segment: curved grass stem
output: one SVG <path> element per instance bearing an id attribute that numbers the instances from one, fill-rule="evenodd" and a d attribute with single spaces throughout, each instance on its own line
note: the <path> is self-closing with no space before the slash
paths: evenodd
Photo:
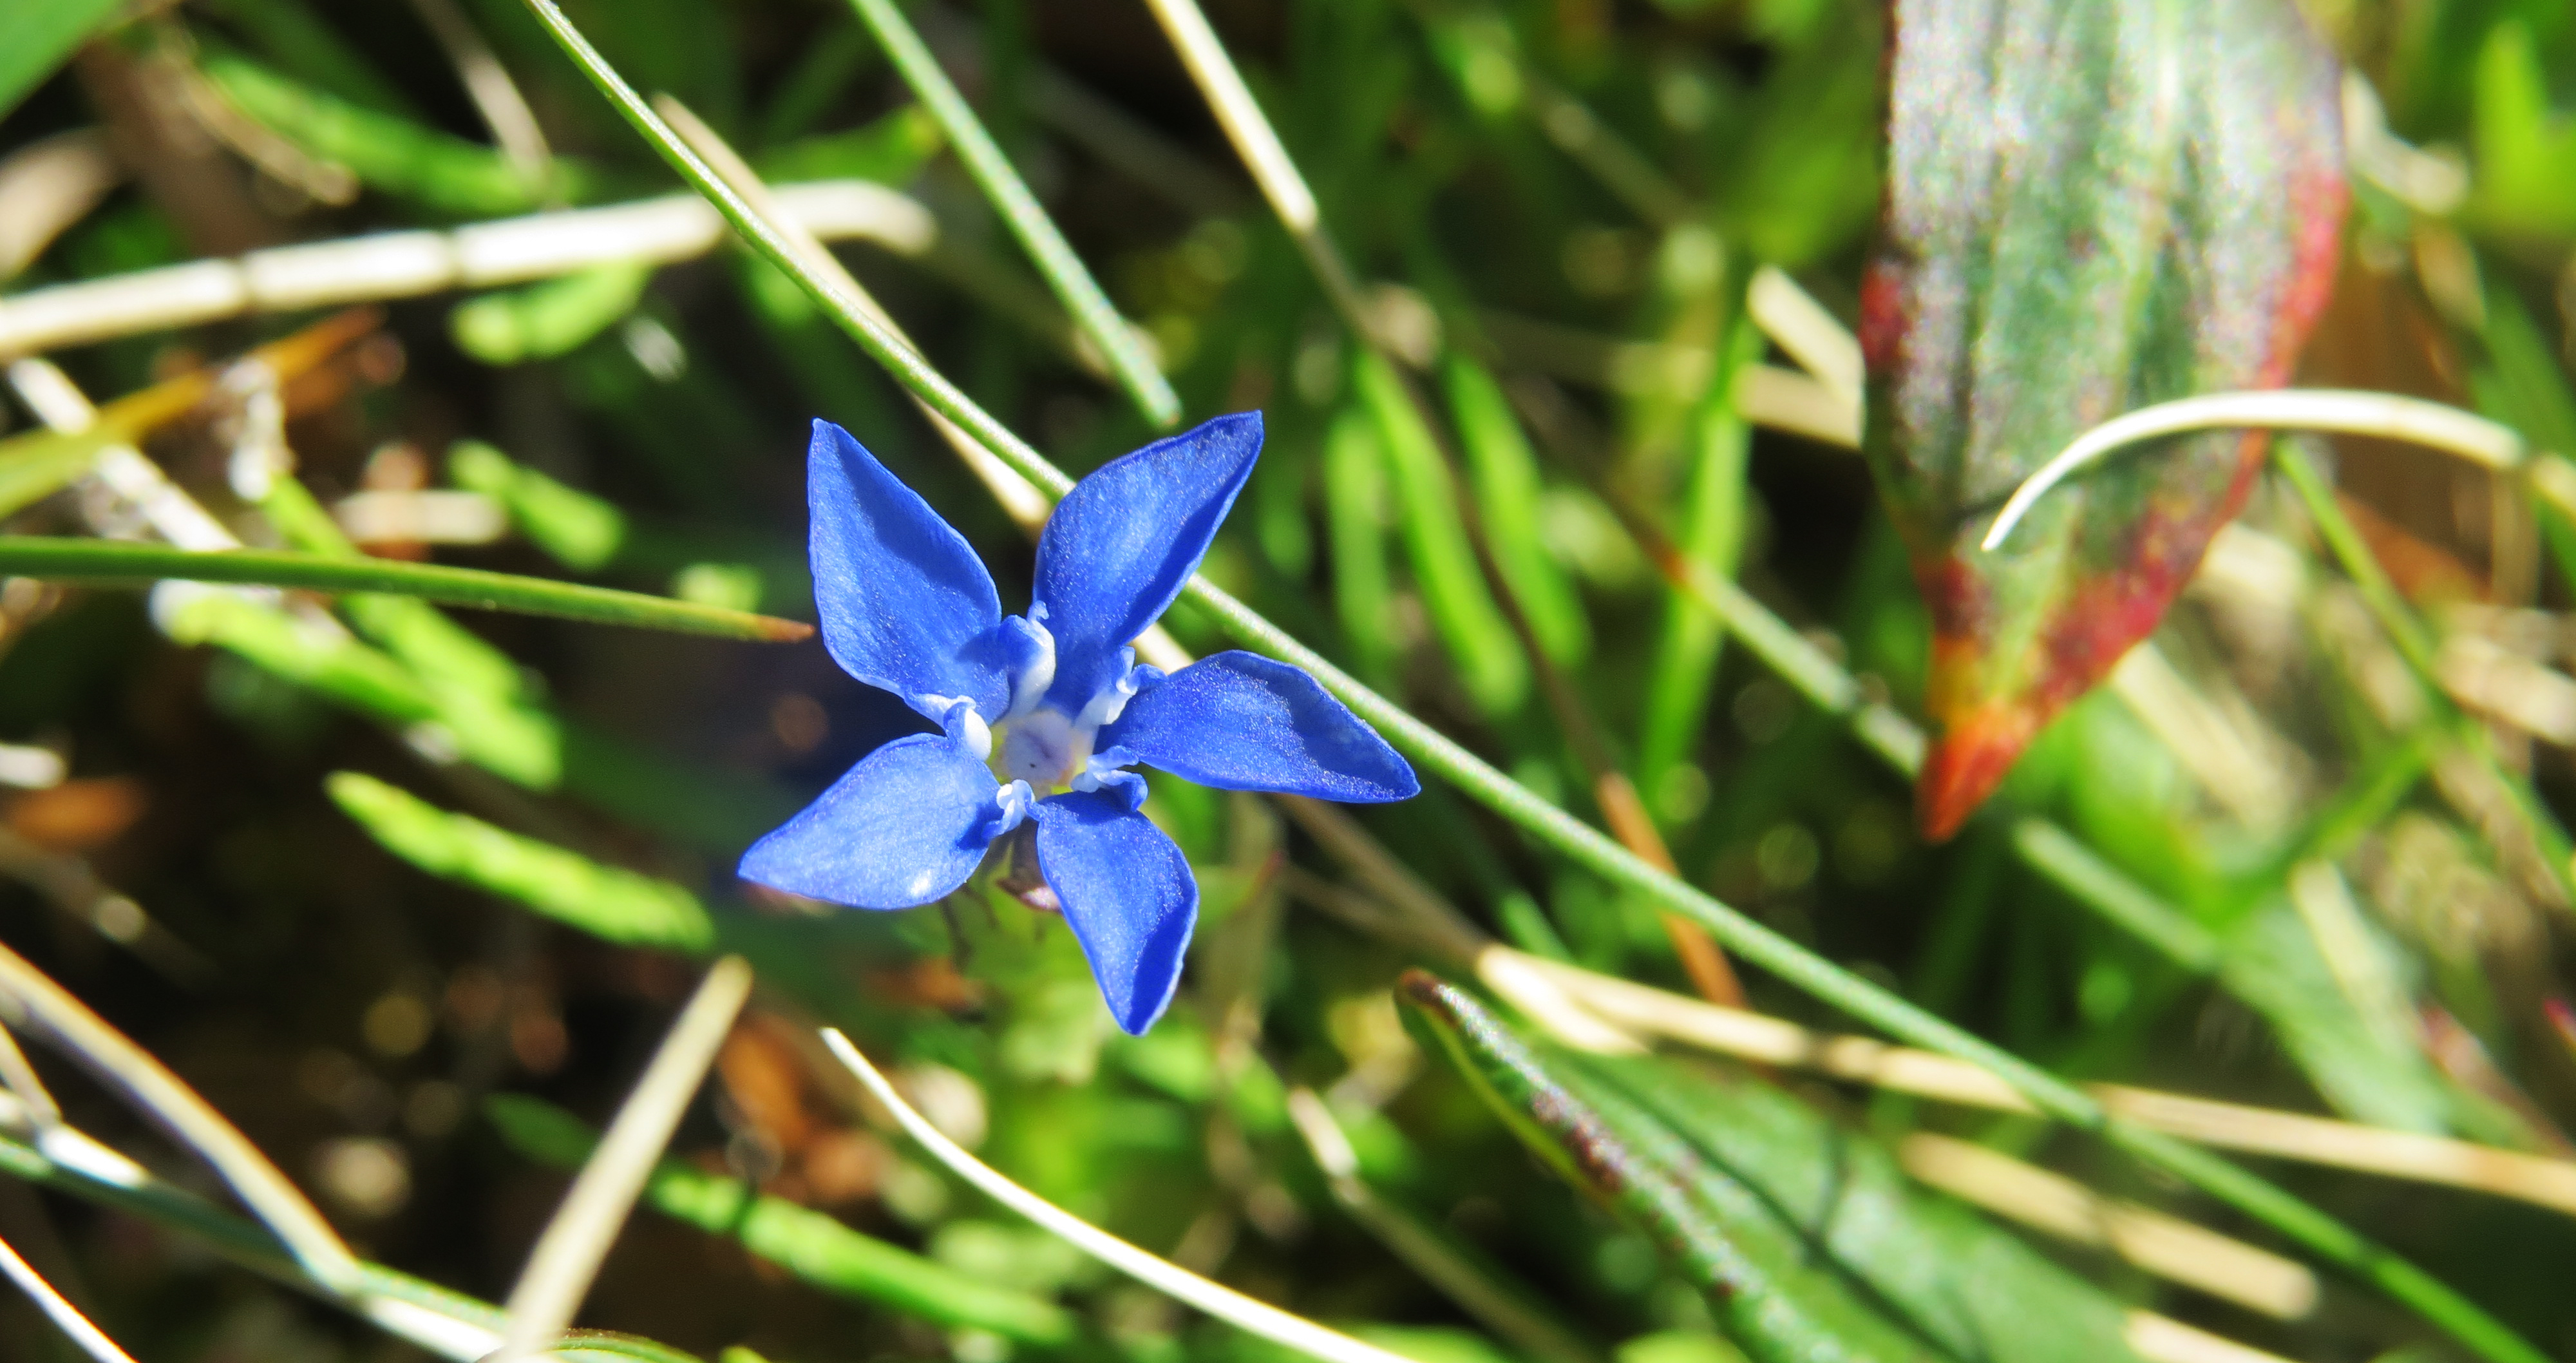
<path id="1" fill-rule="evenodd" d="M 1153 1288 L 1254 1335 L 1328 1363 L 1405 1363 L 1401 1356 L 1252 1299 L 1151 1254 L 1076 1217 L 1008 1179 L 958 1146 L 903 1100 L 886 1079 L 837 1028 L 822 1031 L 824 1042 L 874 1099 L 889 1109 L 906 1132 L 944 1166 L 1004 1205 L 1095 1258 Z"/>
<path id="2" fill-rule="evenodd" d="M 1980 544 L 1987 553 L 1999 548 L 2043 496 L 2071 476 L 2145 441 L 2197 432 L 2244 429 L 2302 430 L 2371 436 L 2440 448 L 2495 471 L 2513 470 L 2526 462 L 2529 446 L 2510 428 L 2447 405 L 2388 393 L 2350 390 L 2258 390 L 2197 395 L 2130 411 L 2085 432 L 2016 488 Z"/>
<path id="3" fill-rule="evenodd" d="M 61 1332 L 97 1363 L 134 1363 L 133 1359 L 38 1274 L 9 1244 L 0 1240 L 0 1274 L 4 1274 L 42 1310 Z"/>
<path id="4" fill-rule="evenodd" d="M 14 952 L 0 946 L 0 1007 L 11 1026 L 43 1035 L 202 1158 L 290 1250 L 307 1276 L 339 1292 L 353 1291 L 359 1274 L 351 1251 L 307 1198 L 234 1126 L 162 1064 Z"/>

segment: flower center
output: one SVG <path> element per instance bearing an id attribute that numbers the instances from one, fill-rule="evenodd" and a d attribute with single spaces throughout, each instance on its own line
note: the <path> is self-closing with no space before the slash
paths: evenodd
<path id="1" fill-rule="evenodd" d="M 990 762 L 999 781 L 1025 780 L 1038 793 L 1056 793 L 1068 788 L 1073 779 L 1083 773 L 1092 754 L 1093 729 L 1082 727 L 1053 707 L 1041 707 L 995 726 L 996 738 Z"/>

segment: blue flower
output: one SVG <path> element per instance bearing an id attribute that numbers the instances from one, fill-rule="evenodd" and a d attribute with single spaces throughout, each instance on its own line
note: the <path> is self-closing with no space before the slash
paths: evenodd
<path id="1" fill-rule="evenodd" d="M 1303 670 L 1243 651 L 1217 653 L 1171 675 L 1135 662 L 1132 644 L 1176 598 L 1248 477 L 1263 438 L 1258 413 L 1220 418 L 1112 461 L 1078 483 L 1053 512 L 1038 543 L 1033 605 L 1026 616 L 1003 617 L 992 580 L 964 539 L 839 426 L 817 419 L 809 451 L 810 555 L 822 632 L 832 657 L 857 680 L 893 693 L 941 728 L 878 747 L 800 814 L 753 845 L 739 865 L 742 877 L 810 898 L 875 910 L 932 903 L 966 884 L 994 840 L 1030 823 L 1040 872 L 1086 955 L 1117 1024 L 1140 1035 L 1169 1004 L 1196 916 L 1198 888 L 1181 850 L 1139 812 L 1147 791 L 1137 763 L 1220 789 L 1286 792 L 1345 802 L 1392 802 L 1419 791 L 1408 764 Z"/>

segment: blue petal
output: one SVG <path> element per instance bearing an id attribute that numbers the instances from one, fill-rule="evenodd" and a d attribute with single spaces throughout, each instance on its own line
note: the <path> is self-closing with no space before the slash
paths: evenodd
<path id="1" fill-rule="evenodd" d="M 1115 792 L 1105 791 L 1052 796 L 1035 806 L 1036 844 L 1042 873 L 1088 959 L 1113 1018 L 1128 1034 L 1141 1035 L 1161 1015 L 1173 996 L 1195 919 L 1199 890 L 1181 849 Z"/>
<path id="2" fill-rule="evenodd" d="M 921 734 L 896 740 L 871 753 L 803 811 L 753 845 L 739 864 L 742 878 L 808 897 L 860 908 L 893 910 L 934 901 L 959 888 L 976 869 L 989 843 L 1010 825 L 996 799 L 998 784 L 983 762 L 956 740 L 945 735 Z"/>
<path id="3" fill-rule="evenodd" d="M 1081 480 L 1055 509 L 1042 534 L 1037 553 L 1034 593 L 1056 642 L 1057 669 L 1048 699 L 1073 716 L 1123 669 L 1118 652 L 1162 615 L 1196 567 L 1247 478 L 1263 441 L 1258 412 L 1225 416 L 1115 459 Z"/>
<path id="4" fill-rule="evenodd" d="M 1117 721 L 1102 730 L 1098 744 L 1105 759 L 1139 761 L 1203 785 L 1226 789 L 1292 793 L 1341 802 L 1368 803 L 1401 800 L 1419 793 L 1418 780 L 1405 760 L 1302 669 L 1247 652 L 1229 651 L 1207 657 L 1136 695 Z"/>
<path id="5" fill-rule="evenodd" d="M 998 639 L 1000 611 L 992 579 L 964 539 L 840 426 L 817 419 L 809 449 L 810 557 L 822 633 L 832 657 L 854 678 L 897 694 L 935 723 L 944 719 L 943 706 L 921 699 L 928 696 L 971 697 L 987 722 L 1001 718 L 1009 699 Z"/>

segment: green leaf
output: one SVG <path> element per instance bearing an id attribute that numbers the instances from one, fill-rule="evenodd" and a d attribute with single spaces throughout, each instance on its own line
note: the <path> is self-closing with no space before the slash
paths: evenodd
<path id="1" fill-rule="evenodd" d="M 813 627 L 798 622 L 603 588 L 479 570 L 377 559 L 345 560 L 303 553 L 249 550 L 201 553 L 118 541 L 36 536 L 0 536 L 0 574 L 106 586 L 143 586 L 163 580 L 256 584 L 330 592 L 381 592 L 463 606 L 758 641 L 789 642 L 811 637 Z"/>
<path id="2" fill-rule="evenodd" d="M 1658 1240 L 1686 1278 L 1702 1290 L 1725 1329 L 1756 1363 L 1850 1359 L 2026 1363 L 2130 1360 L 2120 1304 L 1962 1206 L 1915 1192 L 1886 1150 L 1770 1086 L 1652 1057 L 1579 1056 L 1523 1040 L 1461 990 L 1414 971 L 1399 989 L 1410 1013 L 1534 1152 Z"/>
<path id="3" fill-rule="evenodd" d="M 517 464 L 491 445 L 477 441 L 462 441 L 449 449 L 448 473 L 458 487 L 484 494 L 500 502 L 514 524 L 533 544 L 570 569 L 588 574 L 608 566 L 628 536 L 623 513 L 610 502 L 572 488 L 539 471 Z"/>
<path id="4" fill-rule="evenodd" d="M 710 1234 L 727 1236 L 803 1281 L 839 1295 L 880 1302 L 945 1327 L 985 1330 L 1017 1343 L 1045 1347 L 1071 1343 L 1078 1330 L 1073 1316 L 1049 1301 L 982 1280 L 854 1230 L 827 1215 L 778 1198 L 758 1195 L 738 1179 L 709 1173 L 666 1159 L 651 1173 L 640 1200 L 661 1213 Z M 528 1158 L 565 1170 L 580 1167 L 597 1144 L 597 1135 L 572 1115 L 536 1098 L 497 1094 L 486 1101 L 486 1113 L 510 1145 Z"/>
<path id="5" fill-rule="evenodd" d="M 2289 0 L 2200 5 L 2161 0 L 1985 0 L 1963 5 L 1901 0 L 1895 12 L 1886 211 L 1863 291 L 1862 341 L 1871 372 L 1865 445 L 1930 607 L 1936 631 L 1926 705 L 1939 727 L 1918 790 L 1926 833 L 1946 837 L 1990 792 L 2040 727 L 2150 632 L 2249 488 L 2267 442 L 2226 432 L 2178 441 L 2058 492 L 1998 551 L 1977 549 L 1997 504 L 2083 430 L 2137 406 L 2202 391 L 2280 384 L 2331 284 L 2345 199 L 2335 63 Z"/>
<path id="6" fill-rule="evenodd" d="M 0 6 L 0 116 L 8 113 L 45 81 L 82 41 L 111 20 L 121 7 L 119 0 L 43 0 Z"/>
<path id="7" fill-rule="evenodd" d="M 1526 697 L 1529 669 L 1519 644 L 1490 593 L 1459 512 L 1459 489 L 1401 378 L 1382 356 L 1363 350 L 1353 366 L 1357 392 L 1373 421 L 1397 489 L 1406 544 L 1431 619 L 1469 694 L 1486 715 L 1499 716 L 1515 711 Z"/>
<path id="8" fill-rule="evenodd" d="M 753 166 L 763 179 L 772 183 L 854 178 L 899 186 L 909 182 L 945 143 L 936 120 L 925 110 L 907 106 L 853 129 L 798 140 L 754 157 Z"/>
<path id="9" fill-rule="evenodd" d="M 389 850 L 428 873 L 511 899 L 543 915 L 610 942 L 702 955 L 714 945 L 717 925 L 700 900 L 676 884 L 601 864 L 552 844 L 510 833 L 470 817 L 445 812 L 383 782 L 351 771 L 329 777 L 327 791 L 342 810 Z"/>
<path id="10" fill-rule="evenodd" d="M 517 288 L 485 294 L 457 305 L 450 313 L 450 333 L 459 348 L 488 365 L 505 366 L 565 355 L 632 314 L 654 273 L 653 265 L 619 261 Z"/>
<path id="11" fill-rule="evenodd" d="M 202 69 L 227 98 L 268 129 L 316 157 L 343 165 L 366 186 L 448 212 L 484 216 L 533 212 L 557 198 L 584 199 L 597 193 L 600 177 L 595 169 L 572 159 L 554 158 L 547 163 L 551 183 L 531 179 L 498 150 L 440 132 L 401 116 L 363 106 L 303 84 L 240 57 L 208 53 Z"/>

